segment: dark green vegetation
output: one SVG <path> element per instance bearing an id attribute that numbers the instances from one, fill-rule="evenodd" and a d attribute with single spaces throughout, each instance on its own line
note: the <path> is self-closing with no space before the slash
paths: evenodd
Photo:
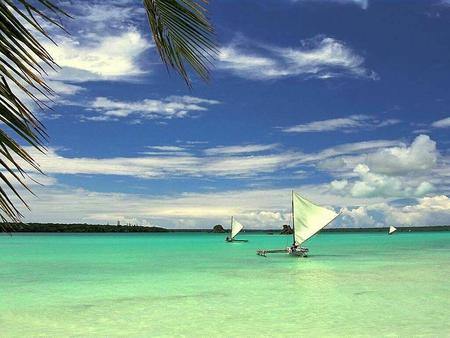
<path id="1" fill-rule="evenodd" d="M 57 233 L 61 232 L 70 233 L 99 233 L 106 232 L 110 233 L 119 232 L 168 232 L 169 230 L 159 227 L 152 227 L 129 225 L 124 226 L 116 225 L 104 225 L 98 224 L 94 225 L 88 224 L 71 224 L 49 223 L 34 223 L 22 224 L 18 223 L 11 227 L 13 229 L 9 232 L 53 232 Z M 0 228 L 0 232 L 4 232 L 4 229 Z"/>
<path id="2" fill-rule="evenodd" d="M 215 225 L 211 231 L 211 232 L 216 233 L 225 233 L 226 231 L 223 227 L 222 225 L 218 224 L 216 225 Z"/>

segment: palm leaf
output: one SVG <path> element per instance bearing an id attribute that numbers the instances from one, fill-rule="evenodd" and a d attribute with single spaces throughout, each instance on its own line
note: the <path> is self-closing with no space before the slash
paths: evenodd
<path id="1" fill-rule="evenodd" d="M 19 97 L 28 96 L 39 106 L 45 107 L 45 103 L 40 101 L 36 94 L 40 94 L 49 99 L 53 93 L 42 78 L 46 73 L 44 67 L 57 68 L 54 60 L 37 39 L 38 34 L 51 39 L 39 22 L 46 22 L 62 28 L 58 17 L 67 14 L 47 0 L 36 0 L 32 1 L 24 0 L 1 0 L 0 5 L 0 121 L 5 127 L 0 130 L 0 176 L 0 180 L 3 184 L 0 188 L 0 220 L 4 222 L 20 222 L 22 216 L 15 203 L 16 198 L 28 207 L 17 186 L 30 191 L 26 184 L 27 167 L 41 172 L 39 166 L 24 147 L 16 141 L 16 138 L 44 153 L 46 136 L 45 128 L 32 112 Z M 6 229 L 4 223 L 1 228 Z"/>
<path id="2" fill-rule="evenodd" d="M 205 80 L 209 80 L 209 68 L 214 57 L 217 53 L 213 29 L 206 16 L 206 11 L 202 3 L 206 4 L 207 0 L 144 0 L 144 4 L 155 43 L 161 57 L 166 66 L 174 68 L 183 78 L 190 87 L 191 83 L 186 66 L 189 65 L 199 76 Z"/>

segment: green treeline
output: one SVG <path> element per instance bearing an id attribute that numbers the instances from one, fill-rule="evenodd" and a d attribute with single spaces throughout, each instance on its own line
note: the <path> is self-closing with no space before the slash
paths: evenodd
<path id="1" fill-rule="evenodd" d="M 18 223 L 14 224 L 9 224 L 6 226 L 0 227 L 0 232 L 54 232 L 59 233 L 63 232 L 72 233 L 99 233 L 106 232 L 110 233 L 123 232 L 129 233 L 130 232 L 168 232 L 169 230 L 159 227 L 151 227 L 132 225 L 107 225 L 93 224 L 72 224 L 50 223 L 31 223 L 21 224 Z"/>

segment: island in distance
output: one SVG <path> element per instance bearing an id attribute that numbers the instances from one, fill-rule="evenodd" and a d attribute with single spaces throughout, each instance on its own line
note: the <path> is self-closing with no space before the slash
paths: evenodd
<path id="1" fill-rule="evenodd" d="M 0 232 L 9 233 L 19 232 L 24 233 L 42 232 L 45 233 L 151 233 L 174 232 L 196 232 L 225 233 L 229 231 L 220 224 L 216 224 L 211 229 L 171 229 L 155 226 L 121 225 L 113 225 L 78 223 L 69 224 L 59 223 L 4 223 L 0 223 Z M 450 231 L 450 225 L 444 225 L 442 226 L 409 226 L 397 227 L 397 232 L 437 231 Z M 389 227 L 380 227 L 376 228 L 326 228 L 321 231 L 325 232 L 387 232 Z M 291 235 L 293 231 L 290 225 L 284 224 L 281 229 L 246 229 L 245 233 L 265 233 L 273 235 L 277 233 L 283 235 Z"/>

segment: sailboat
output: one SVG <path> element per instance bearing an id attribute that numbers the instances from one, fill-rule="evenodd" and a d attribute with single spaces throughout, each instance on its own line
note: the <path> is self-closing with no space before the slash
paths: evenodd
<path id="1" fill-rule="evenodd" d="M 258 250 L 257 254 L 261 256 L 266 256 L 267 253 L 287 253 L 294 256 L 307 257 L 308 252 L 309 250 L 301 245 L 338 217 L 340 213 L 339 214 L 331 210 L 313 203 L 293 191 L 292 192 L 292 214 L 293 236 L 293 244 L 289 247 L 285 249 L 271 250 Z"/>
<path id="2" fill-rule="evenodd" d="M 233 215 L 231 218 L 231 227 L 229 236 L 226 238 L 226 242 L 248 242 L 248 240 L 241 240 L 235 239 L 236 235 L 245 227 L 242 224 L 235 220 L 234 219 Z"/>
<path id="3" fill-rule="evenodd" d="M 398 229 L 393 226 L 391 226 L 390 225 L 388 234 L 390 235 L 396 231 Z"/>

